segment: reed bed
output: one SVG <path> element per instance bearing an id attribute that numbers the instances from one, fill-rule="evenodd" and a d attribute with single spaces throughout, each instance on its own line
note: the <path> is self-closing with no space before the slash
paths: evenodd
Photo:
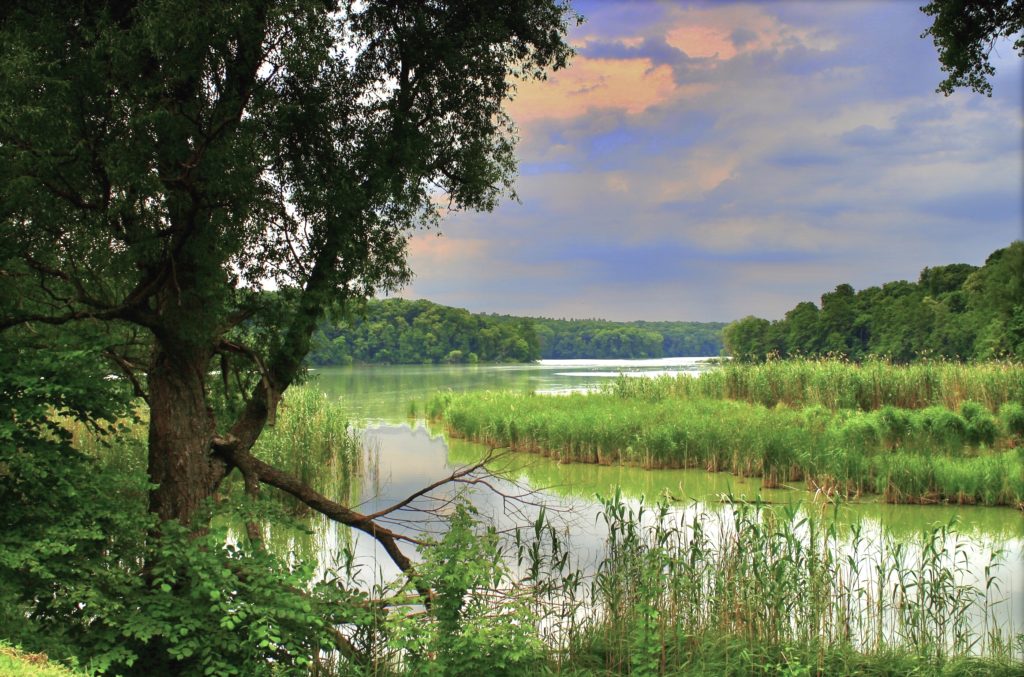
<path id="1" fill-rule="evenodd" d="M 314 385 L 300 385 L 288 389 L 280 406 L 275 425 L 264 430 L 252 452 L 261 458 L 297 476 L 305 483 L 328 495 L 347 499 L 362 461 L 362 444 L 358 434 L 351 425 L 340 400 L 330 398 Z"/>
<path id="2" fill-rule="evenodd" d="M 594 576 L 586 580 L 569 574 L 556 557 L 550 575 L 561 583 L 549 597 L 550 643 L 558 648 L 565 674 L 727 674 L 744 675 L 883 674 L 1020 674 L 1024 643 L 996 581 L 1005 556 L 999 548 L 973 545 L 958 536 L 955 524 L 940 524 L 907 542 L 859 525 L 839 526 L 836 521 L 795 507 L 779 510 L 755 504 L 734 504 L 724 511 L 672 511 L 667 505 L 629 505 L 618 496 L 604 500 L 602 515 L 608 529 L 605 554 Z"/>
<path id="3" fill-rule="evenodd" d="M 802 482 L 814 490 L 847 496 L 878 492 L 891 502 L 921 503 L 946 501 L 967 504 L 1020 506 L 1024 499 L 1024 463 L 1016 447 L 1021 444 L 1020 419 L 1024 417 L 1020 404 L 1006 403 L 995 415 L 979 403 L 965 401 L 957 412 L 935 405 L 916 410 L 886 405 L 874 411 L 833 410 L 819 404 L 799 409 L 726 400 L 686 398 L 651 398 L 614 392 L 549 396 L 500 392 L 438 395 L 428 408 L 442 413 L 450 434 L 493 446 L 549 455 L 561 461 L 633 464 L 648 468 L 698 468 L 764 478 L 765 487 Z"/>
<path id="4" fill-rule="evenodd" d="M 819 405 L 832 409 L 875 410 L 887 405 L 907 409 L 918 409 L 936 405 L 958 410 L 965 401 L 975 401 L 993 412 L 1007 402 L 1024 403 L 1024 365 L 1007 361 L 968 363 L 937 361 L 897 365 L 878 360 L 855 363 L 831 359 L 787 359 L 755 364 L 727 362 L 694 378 L 619 379 L 611 388 L 623 396 L 633 398 L 653 398 L 728 399 L 760 404 L 771 407 L 780 403 L 792 407 Z"/>

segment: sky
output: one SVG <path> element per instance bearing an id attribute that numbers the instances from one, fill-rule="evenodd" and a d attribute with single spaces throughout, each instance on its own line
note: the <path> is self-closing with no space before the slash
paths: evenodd
<path id="1" fill-rule="evenodd" d="M 942 75 L 919 0 L 748 3 L 614 2 L 609 0 L 573 3 L 587 21 L 569 33 L 578 53 L 571 65 L 543 82 L 521 84 L 509 110 L 519 129 L 518 202 L 507 200 L 491 213 L 449 214 L 439 231 L 414 235 L 408 249 L 415 280 L 398 295 L 486 312 L 553 317 L 640 320 L 730 321 L 751 314 L 771 319 L 846 282 L 858 289 L 898 279 L 915 280 L 922 267 L 962 262 L 980 265 L 992 251 L 1024 236 L 1024 70 L 1010 43 L 999 43 L 991 59 L 997 70 L 991 98 L 964 89 L 947 98 L 935 91 Z"/>

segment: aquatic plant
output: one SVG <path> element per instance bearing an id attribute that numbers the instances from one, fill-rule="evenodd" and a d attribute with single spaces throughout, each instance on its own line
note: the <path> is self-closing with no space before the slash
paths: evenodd
<path id="1" fill-rule="evenodd" d="M 745 401 L 665 395 L 675 381 L 620 380 L 611 388 L 599 393 L 550 396 L 501 392 L 447 393 L 428 404 L 428 411 L 441 413 L 450 433 L 492 446 L 548 455 L 563 461 L 633 464 L 649 468 L 697 468 L 763 477 L 766 488 L 799 481 L 846 495 L 877 492 L 892 502 L 952 502 L 1018 506 L 1024 499 L 1024 460 L 1010 450 L 1014 445 L 1014 407 L 1004 403 L 1008 413 L 997 419 L 987 408 L 974 401 L 964 401 L 961 414 L 939 405 L 907 410 L 887 403 L 877 410 L 833 409 L 818 403 L 799 410 L 780 404 L 770 407 Z"/>
<path id="2" fill-rule="evenodd" d="M 898 365 L 879 360 L 856 363 L 831 359 L 787 359 L 755 364 L 727 362 L 696 377 L 664 377 L 643 382 L 627 378 L 619 379 L 609 388 L 627 398 L 660 399 L 667 397 L 731 399 L 772 406 L 781 403 L 795 408 L 817 404 L 833 409 L 849 408 L 870 411 L 888 405 L 905 409 L 919 409 L 932 405 L 941 405 L 949 409 L 958 409 L 964 401 L 975 400 L 993 412 L 1006 402 L 1024 403 L 1024 365 L 1006 361 L 970 363 L 935 361 Z"/>
<path id="3" fill-rule="evenodd" d="M 1004 598 L 993 573 L 1002 565 L 1004 554 L 997 546 L 971 556 L 985 563 L 979 584 L 966 553 L 973 547 L 958 535 L 957 523 L 939 524 L 905 541 L 858 523 L 842 526 L 832 516 L 796 506 L 777 508 L 757 503 L 732 503 L 724 511 L 674 510 L 667 505 L 626 502 L 618 493 L 602 500 L 601 518 L 607 529 L 605 551 L 593 576 L 583 582 L 567 574 L 565 564 L 549 560 L 551 578 L 563 582 L 561 598 L 544 588 L 542 612 L 554 618 L 575 618 L 571 623 L 552 627 L 548 642 L 559 649 L 559 669 L 568 674 L 739 674 L 897 674 L 902 666 L 924 675 L 963 669 L 971 674 L 1010 674 L 1019 669 L 1023 646 L 1015 645 L 1015 627 L 996 611 Z M 581 605 L 579 586 L 587 588 Z M 564 609 L 559 599 L 572 600 Z"/>

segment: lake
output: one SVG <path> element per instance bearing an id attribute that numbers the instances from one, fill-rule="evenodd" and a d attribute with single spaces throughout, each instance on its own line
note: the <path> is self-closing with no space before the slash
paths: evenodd
<path id="1" fill-rule="evenodd" d="M 773 505 L 798 503 L 832 515 L 844 523 L 859 521 L 868 535 L 910 538 L 933 525 L 957 520 L 973 570 L 981 571 L 992 548 L 1003 548 L 1008 562 L 996 571 L 996 581 L 1005 600 L 998 614 L 1019 629 L 1024 625 L 1024 518 L 1018 510 L 985 507 L 893 505 L 871 498 L 843 504 L 839 509 L 815 501 L 814 495 L 799 488 L 762 490 L 758 479 L 694 470 L 648 470 L 632 467 L 561 463 L 537 455 L 504 453 L 492 465 L 502 479 L 493 483 L 504 496 L 476 487 L 467 493 L 475 507 L 501 529 L 529 523 L 543 504 L 560 522 L 581 568 L 601 557 L 604 541 L 595 494 L 610 495 L 617 486 L 634 505 L 643 495 L 650 502 L 663 495 L 683 514 L 722 511 L 723 496 L 762 498 Z M 673 358 L 656 360 L 548 360 L 526 365 L 375 365 L 313 370 L 312 382 L 330 397 L 340 399 L 362 433 L 365 458 L 355 492 L 361 512 L 375 512 L 485 456 L 490 450 L 480 445 L 447 437 L 442 427 L 423 420 L 424 402 L 438 391 L 505 390 L 545 393 L 564 393 L 597 388 L 621 374 L 638 377 L 669 375 L 696 376 L 715 365 L 703 358 Z M 367 584 L 393 578 L 397 572 L 384 553 L 367 537 L 355 538 L 331 525 L 321 522 L 315 546 L 323 563 L 331 565 L 342 542 L 350 543 Z M 448 487 L 415 502 L 395 527 L 407 533 L 436 533 L 439 521 L 434 513 L 443 512 L 455 489 Z M 521 496 L 523 501 L 508 500 L 507 496 Z"/>

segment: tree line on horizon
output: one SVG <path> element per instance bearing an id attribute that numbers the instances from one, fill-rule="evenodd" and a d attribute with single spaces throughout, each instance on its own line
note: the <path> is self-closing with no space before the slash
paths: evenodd
<path id="1" fill-rule="evenodd" d="M 772 321 L 750 315 L 726 326 L 722 334 L 727 353 L 738 359 L 752 361 L 799 356 L 810 357 L 839 356 L 854 360 L 879 357 L 902 363 L 924 358 L 962 359 L 1024 359 L 1024 241 L 1017 241 L 992 253 L 980 267 L 962 263 L 924 268 L 916 282 L 900 280 L 856 291 L 848 284 L 841 284 L 821 296 L 820 304 L 801 302 L 785 314 L 783 319 Z"/>
<path id="2" fill-rule="evenodd" d="M 631 359 L 690 356 L 712 356 L 720 354 L 723 345 L 721 335 L 725 323 L 671 322 L 617 322 L 602 320 L 550 319 L 478 313 L 425 301 L 393 298 L 384 300 L 370 300 L 359 314 L 347 320 L 323 322 L 315 334 L 309 360 L 314 367 L 360 363 L 411 364 L 430 363 L 528 362 L 540 359 Z"/>
<path id="3" fill-rule="evenodd" d="M 846 282 L 821 296 L 820 303 L 800 302 L 778 321 L 749 316 L 731 323 L 705 322 L 618 322 L 595 319 L 559 319 L 476 313 L 423 300 L 388 299 L 368 301 L 361 312 L 346 320 L 322 322 L 315 335 L 308 363 L 318 367 L 361 363 L 394 364 L 508 362 L 528 362 L 540 359 L 636 359 L 727 354 L 745 361 L 762 361 L 770 358 L 839 356 L 858 361 L 873 356 L 903 363 L 923 358 L 963 359 L 1024 358 L 1024 240 L 993 252 L 981 267 L 963 263 L 924 268 L 915 282 L 898 280 L 856 291 Z"/>

